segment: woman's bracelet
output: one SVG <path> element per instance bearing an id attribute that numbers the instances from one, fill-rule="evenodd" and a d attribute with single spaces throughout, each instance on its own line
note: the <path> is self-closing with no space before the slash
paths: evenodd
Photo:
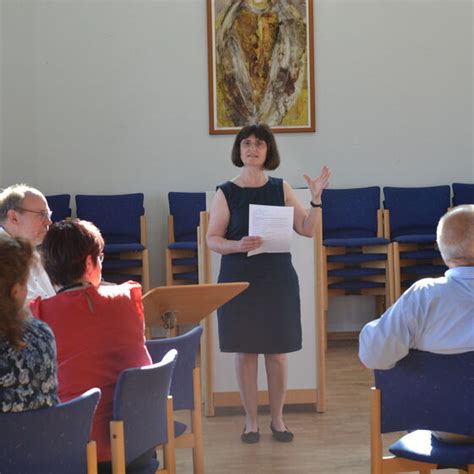
<path id="1" fill-rule="evenodd" d="M 310 202 L 311 207 L 314 208 L 322 208 L 322 203 L 317 204 L 313 203 L 312 199 Z"/>

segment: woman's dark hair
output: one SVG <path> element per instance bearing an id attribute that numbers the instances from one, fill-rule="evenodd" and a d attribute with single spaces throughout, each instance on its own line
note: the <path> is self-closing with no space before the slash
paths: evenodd
<path id="1" fill-rule="evenodd" d="M 267 154 L 263 169 L 270 170 L 275 170 L 280 165 L 280 157 L 273 133 L 268 125 L 264 124 L 252 124 L 242 128 L 237 135 L 234 142 L 231 155 L 232 163 L 238 167 L 243 167 L 243 163 L 241 159 L 241 154 L 240 145 L 243 140 L 253 135 L 258 139 L 266 142 L 267 146 Z"/>
<path id="2" fill-rule="evenodd" d="M 10 344 L 18 348 L 24 347 L 24 343 L 21 339 L 23 334 L 25 313 L 23 307 L 23 303 L 19 304 L 12 296 L 12 290 L 15 284 L 26 284 L 28 279 L 30 266 L 33 258 L 33 248 L 30 242 L 21 238 L 15 238 L 4 235 L 0 235 L 0 335 L 3 335 Z"/>
<path id="3" fill-rule="evenodd" d="M 50 278 L 52 283 L 59 286 L 66 286 L 74 283 L 81 279 L 85 272 L 86 268 L 86 259 L 89 255 L 96 260 L 103 251 L 104 245 L 104 241 L 98 228 L 90 222 L 77 219 L 69 221 L 65 220 L 52 224 L 46 234 L 42 244 L 42 258 L 44 267 Z"/>

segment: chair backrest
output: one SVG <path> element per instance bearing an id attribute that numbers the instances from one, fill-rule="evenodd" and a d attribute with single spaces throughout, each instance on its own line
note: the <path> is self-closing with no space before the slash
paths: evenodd
<path id="1" fill-rule="evenodd" d="M 377 211 L 380 207 L 380 188 L 376 186 L 371 187 L 346 189 L 325 189 L 322 196 L 323 208 L 323 238 L 352 238 L 373 237 L 377 237 Z"/>
<path id="2" fill-rule="evenodd" d="M 160 362 L 149 366 L 127 369 L 119 375 L 114 393 L 113 410 L 113 420 L 123 420 L 125 440 L 125 456 L 127 464 L 150 449 L 158 445 L 164 444 L 168 441 L 167 430 L 166 403 L 170 390 L 171 380 L 177 357 L 177 351 L 168 351 Z"/>
<path id="3" fill-rule="evenodd" d="M 465 204 L 474 204 L 474 184 L 464 183 L 452 183 L 453 193 L 453 206 Z"/>
<path id="4" fill-rule="evenodd" d="M 474 415 L 473 404 L 474 382 L 474 351 L 458 354 L 436 354 L 422 351 L 412 350 L 404 359 L 400 360 L 394 368 L 387 370 L 374 370 L 376 388 L 381 389 L 381 433 L 420 429 L 450 432 L 474 436 Z"/>
<path id="5" fill-rule="evenodd" d="M 14 413 L 0 413 L 0 425 L 2 433 L 0 437 L 0 474 L 38 473 L 59 474 L 84 474 L 87 470 L 86 446 L 89 440 L 93 415 L 100 396 L 100 390 L 95 388 L 74 399 L 67 402 L 53 407 Z"/>
<path id="6" fill-rule="evenodd" d="M 169 192 L 168 195 L 170 215 L 173 216 L 175 242 L 195 242 L 197 238 L 196 230 L 199 225 L 200 212 L 206 210 L 205 192 Z"/>
<path id="7" fill-rule="evenodd" d="M 445 214 L 450 205 L 450 188 L 447 184 L 442 186 L 424 187 L 384 187 L 384 207 L 390 211 L 390 230 L 392 239 L 401 235 L 412 235 L 435 234 L 437 225 L 441 216 Z"/>
<path id="8" fill-rule="evenodd" d="M 65 219 L 71 217 L 70 198 L 70 194 L 60 194 L 58 195 L 54 195 L 46 196 L 47 201 L 49 207 L 53 213 L 51 218 L 53 222 L 57 222 Z"/>
<path id="9" fill-rule="evenodd" d="M 158 360 L 171 349 L 176 349 L 179 355 L 174 372 L 170 393 L 173 397 L 173 405 L 175 410 L 190 409 L 194 409 L 193 392 L 193 370 L 196 364 L 196 356 L 200 340 L 203 330 L 201 326 L 197 326 L 190 331 L 180 336 L 162 339 L 147 340 L 146 345 L 151 357 L 154 362 Z"/>
<path id="10" fill-rule="evenodd" d="M 100 230 L 104 237 L 106 243 L 121 243 L 140 242 L 140 216 L 144 215 L 144 197 L 143 193 L 132 193 L 134 194 L 110 195 L 76 195 L 76 213 L 78 218 L 93 222 Z"/>

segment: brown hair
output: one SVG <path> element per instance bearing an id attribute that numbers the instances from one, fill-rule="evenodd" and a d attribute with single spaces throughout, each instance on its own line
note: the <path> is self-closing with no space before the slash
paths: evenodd
<path id="1" fill-rule="evenodd" d="M 50 278 L 52 283 L 63 287 L 74 283 L 81 279 L 85 272 L 86 268 L 86 258 L 90 255 L 93 259 L 97 259 L 102 252 L 104 247 L 104 241 L 98 228 L 93 223 L 83 220 L 76 219 L 69 221 L 64 220 L 52 224 L 46 234 L 42 244 L 42 258 L 44 267 Z"/>
<path id="2" fill-rule="evenodd" d="M 23 305 L 19 306 L 18 302 L 12 297 L 12 290 L 15 284 L 26 284 L 29 274 L 29 270 L 33 256 L 33 248 L 30 242 L 21 238 L 15 238 L 5 235 L 0 235 L 0 334 L 4 336 L 10 344 L 18 348 L 25 347 L 21 339 L 23 334 L 25 313 Z"/>
<path id="3" fill-rule="evenodd" d="M 242 141 L 252 135 L 261 140 L 265 141 L 267 145 L 267 154 L 263 169 L 270 170 L 275 170 L 280 165 L 280 157 L 273 133 L 268 125 L 264 124 L 251 124 L 253 125 L 248 125 L 242 128 L 237 135 L 234 142 L 231 154 L 232 163 L 238 167 L 243 167 L 243 163 L 241 157 L 240 145 Z"/>

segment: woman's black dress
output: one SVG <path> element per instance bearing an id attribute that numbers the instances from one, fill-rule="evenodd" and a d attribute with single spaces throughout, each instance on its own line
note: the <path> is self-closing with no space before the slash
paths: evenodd
<path id="1" fill-rule="evenodd" d="M 218 322 L 220 349 L 224 352 L 255 353 L 285 353 L 300 350 L 302 346 L 299 288 L 298 278 L 291 261 L 291 253 L 264 253 L 249 257 L 244 253 L 235 253 L 222 256 L 218 282 L 248 281 L 250 285 L 248 289 L 218 309 Z M 248 234 L 249 204 L 284 206 L 283 180 L 271 177 L 264 186 L 256 188 L 242 188 L 229 181 L 219 187 L 225 195 L 230 212 L 230 221 L 225 237 L 230 240 L 239 240 Z"/>

